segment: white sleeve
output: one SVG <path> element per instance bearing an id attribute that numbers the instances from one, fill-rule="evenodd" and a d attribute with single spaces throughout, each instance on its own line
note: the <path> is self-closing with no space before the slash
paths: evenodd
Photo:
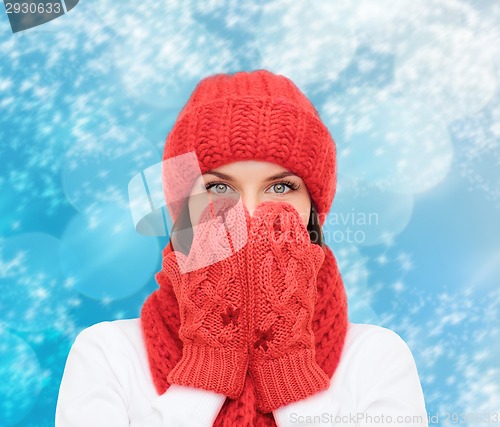
<path id="1" fill-rule="evenodd" d="M 278 427 L 315 426 L 331 427 L 335 425 L 333 421 L 339 410 L 339 404 L 332 399 L 331 393 L 328 389 L 314 394 L 302 400 L 294 402 L 280 407 L 273 411 L 273 416 Z"/>
<path id="2" fill-rule="evenodd" d="M 381 327 L 377 332 L 368 338 L 363 349 L 363 354 L 357 375 L 358 380 L 356 381 L 358 392 L 357 407 L 358 427 L 389 425 L 394 426 L 413 426 L 428 427 L 428 422 L 423 393 L 416 365 L 410 349 L 403 339 L 394 331 Z"/>
<path id="3" fill-rule="evenodd" d="M 132 427 L 128 414 L 128 404 L 126 394 L 100 342 L 106 340 L 91 332 L 87 328 L 78 335 L 68 355 L 59 390 L 55 416 L 55 427 Z M 145 419 L 141 419 L 139 423 L 141 427 L 212 426 L 227 396 L 210 391 L 177 385 L 171 385 L 167 391 L 153 402 L 151 414 Z"/>
<path id="4" fill-rule="evenodd" d="M 355 409 L 341 407 L 339 402 L 334 398 L 328 389 L 301 400 L 281 407 L 272 412 L 278 427 L 307 426 L 337 426 L 340 419 L 340 425 L 360 427 L 375 426 L 379 427 L 384 426 L 401 427 L 399 426 L 428 427 L 428 423 L 423 394 L 415 362 L 408 346 L 398 334 L 386 328 L 379 327 L 374 333 L 366 336 L 349 364 L 348 387 L 352 394 Z"/>
<path id="5" fill-rule="evenodd" d="M 186 427 L 212 427 L 225 401 L 226 396 L 212 391 L 180 385 L 172 384 L 166 392 L 157 398 L 153 405 L 155 409 L 152 413 L 149 418 L 140 422 L 137 427 L 163 426 Z M 130 427 L 135 427 L 132 423 Z"/>

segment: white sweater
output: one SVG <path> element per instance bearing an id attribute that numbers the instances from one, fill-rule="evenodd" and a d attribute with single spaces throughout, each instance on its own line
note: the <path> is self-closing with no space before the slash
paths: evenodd
<path id="1" fill-rule="evenodd" d="M 181 427 L 212 426 L 227 396 L 210 391 L 173 384 L 163 395 L 158 396 L 151 377 L 139 318 L 131 319 L 101 322 L 80 331 L 69 353 L 60 386 L 55 417 L 55 427 Z M 315 394 L 305 399 L 279 408 L 272 413 L 278 427 L 319 425 L 324 426 L 428 426 L 427 414 L 422 390 L 414 360 L 409 348 L 399 335 L 389 329 L 373 325 L 349 323 L 345 344 L 339 364 L 331 380 L 329 389 Z"/>

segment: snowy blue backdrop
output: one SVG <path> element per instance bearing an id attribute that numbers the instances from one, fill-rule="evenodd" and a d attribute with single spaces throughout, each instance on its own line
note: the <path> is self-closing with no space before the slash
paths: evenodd
<path id="1" fill-rule="evenodd" d="M 349 296 L 350 321 L 377 324 L 394 330 L 408 343 L 417 363 L 429 415 L 438 415 L 440 426 L 446 413 L 485 413 L 500 410 L 500 102 L 500 2 L 483 0 L 315 1 L 188 0 L 148 1 L 83 0 L 70 13 L 45 24 L 13 35 L 3 4 L 0 13 L 0 426 L 52 426 L 57 395 L 66 357 L 76 335 L 85 327 L 101 321 L 138 317 L 145 298 L 157 288 L 154 277 L 167 236 L 143 236 L 134 229 L 128 196 L 129 180 L 160 161 L 165 138 L 198 79 L 213 73 L 266 68 L 291 78 L 313 101 L 336 141 L 338 152 L 338 191 L 325 228 L 327 242 L 336 254 Z"/>

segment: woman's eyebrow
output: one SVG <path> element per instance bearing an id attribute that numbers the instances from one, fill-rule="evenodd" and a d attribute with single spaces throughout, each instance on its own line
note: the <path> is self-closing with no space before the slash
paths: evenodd
<path id="1" fill-rule="evenodd" d="M 264 181 L 271 181 L 289 176 L 296 176 L 293 172 L 289 171 L 284 171 L 269 177 Z M 204 174 L 211 174 L 216 176 L 220 178 L 220 179 L 224 179 L 229 181 L 233 181 L 234 179 L 229 175 L 220 172 L 214 171 L 209 171 Z"/>
<path id="2" fill-rule="evenodd" d="M 287 177 L 288 176 L 296 176 L 295 174 L 289 171 L 284 171 L 267 178 L 266 181 L 270 181 Z"/>
<path id="3" fill-rule="evenodd" d="M 207 171 L 209 172 L 205 172 L 203 175 L 207 174 L 211 174 L 216 176 L 220 178 L 220 179 L 224 179 L 229 181 L 233 181 L 233 178 L 230 176 L 220 172 L 214 171 Z"/>

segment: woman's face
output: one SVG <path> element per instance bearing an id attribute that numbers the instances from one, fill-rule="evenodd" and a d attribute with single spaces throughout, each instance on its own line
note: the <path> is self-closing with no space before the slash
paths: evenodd
<path id="1" fill-rule="evenodd" d="M 197 179 L 192 188 L 188 204 L 192 226 L 197 225 L 200 214 L 209 202 L 221 197 L 229 197 L 240 198 L 251 216 L 258 205 L 265 201 L 283 201 L 292 204 L 298 212 L 305 226 L 308 224 L 311 206 L 311 200 L 304 181 L 298 176 L 279 165 L 269 162 L 248 160 L 229 163 L 205 173 Z"/>

